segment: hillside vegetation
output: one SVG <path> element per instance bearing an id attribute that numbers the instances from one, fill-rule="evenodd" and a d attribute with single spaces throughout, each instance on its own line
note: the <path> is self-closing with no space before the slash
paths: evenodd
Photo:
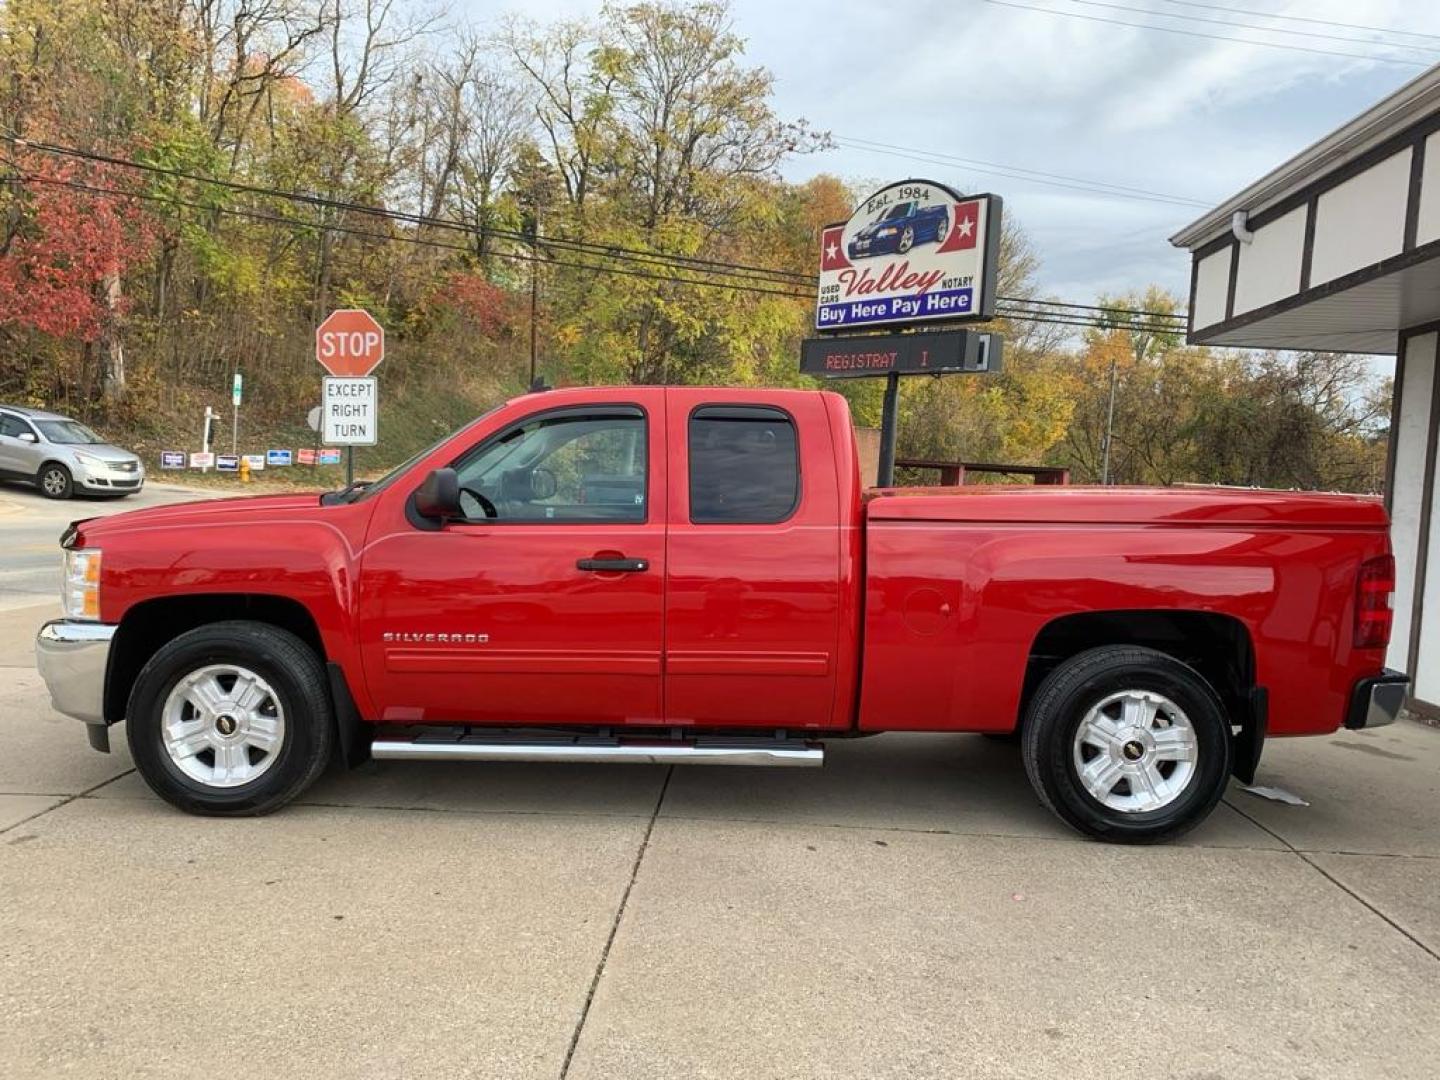
<path id="1" fill-rule="evenodd" d="M 85 417 L 141 449 L 198 448 L 200 414 L 208 403 L 227 417 L 232 372 L 246 376 L 241 450 L 309 444 L 303 416 L 319 395 L 313 327 L 333 307 L 366 307 L 387 326 L 388 357 L 381 369 L 381 445 L 360 455 L 362 469 L 397 460 L 530 382 L 533 345 L 536 373 L 556 384 L 649 382 L 795 385 L 821 225 L 847 217 L 863 186 L 824 174 L 799 184 L 782 179 L 779 166 L 826 146 L 828 136 L 774 110 L 771 73 L 748 64 L 724 3 L 609 6 L 594 22 L 464 24 L 424 3 L 401 0 L 5 0 L 0 5 L 0 400 L 50 406 Z M 1117 309 L 1089 325 L 1060 325 L 1018 302 L 997 328 L 1007 334 L 1006 371 L 997 377 L 906 381 L 902 404 L 902 455 L 1071 465 L 1078 481 L 1099 477 L 1112 371 L 1116 390 L 1110 476 L 1121 482 L 1201 481 L 1372 490 L 1382 481 L 1387 392 L 1356 357 L 1238 355 L 1188 348 L 1154 312 L 1174 314 L 1175 299 L 1153 290 L 1128 297 L 1090 298 Z M 1018 226 L 1012 197 L 999 292 L 1019 302 L 1036 300 L 1040 258 Z M 842 386 L 864 423 L 878 421 L 880 386 L 871 380 Z"/>

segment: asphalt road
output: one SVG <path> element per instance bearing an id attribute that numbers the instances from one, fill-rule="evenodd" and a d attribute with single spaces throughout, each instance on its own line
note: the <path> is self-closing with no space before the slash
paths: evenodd
<path id="1" fill-rule="evenodd" d="M 1124 849 L 1077 839 L 1036 804 L 1014 748 L 971 736 L 892 736 L 832 745 L 824 770 L 384 763 L 329 774 L 299 803 L 267 819 L 188 818 L 154 799 L 132 770 L 121 729 L 109 756 L 90 751 L 77 722 L 55 715 L 33 665 L 32 633 L 56 603 L 0 611 L 0 1071 L 7 1079 L 140 1077 L 533 1078 L 576 1080 L 715 1078 L 1004 1078 L 1242 1080 L 1433 1080 L 1440 1049 L 1440 731 L 1405 722 L 1376 731 L 1270 743 L 1259 781 L 1303 796 L 1307 807 L 1271 802 L 1233 787 L 1210 821 L 1175 846 Z M 12 536 L 53 537 L 72 511 L 26 502 L 23 514 L 0 517 L 0 569 L 26 570 L 10 579 L 51 592 L 53 570 L 21 563 Z"/>
<path id="2" fill-rule="evenodd" d="M 213 493 L 149 482 L 140 493 L 121 499 L 96 499 L 80 497 L 64 501 L 47 500 L 34 489 L 17 485 L 0 485 L 0 612 L 34 604 L 43 599 L 55 598 L 58 605 L 61 565 L 58 539 L 70 521 L 194 499 L 216 497 Z"/>

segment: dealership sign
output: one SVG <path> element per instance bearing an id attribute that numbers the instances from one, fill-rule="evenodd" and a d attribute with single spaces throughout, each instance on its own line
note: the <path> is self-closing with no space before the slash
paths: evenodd
<path id="1" fill-rule="evenodd" d="M 961 196 L 946 186 L 931 181 L 909 180 L 887 186 L 863 201 L 848 221 L 823 228 L 816 322 L 818 331 L 837 331 L 895 324 L 978 321 L 993 318 L 995 277 L 1001 227 L 1002 199 L 993 195 Z"/>

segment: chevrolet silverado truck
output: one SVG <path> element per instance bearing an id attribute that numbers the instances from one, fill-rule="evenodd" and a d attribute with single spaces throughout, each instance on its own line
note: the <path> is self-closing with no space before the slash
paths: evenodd
<path id="1" fill-rule="evenodd" d="M 506 403 L 377 480 L 330 493 L 269 496 L 171 506 L 76 522 L 64 533 L 64 617 L 40 630 L 36 655 L 57 709 L 86 722 L 92 747 L 109 750 L 109 727 L 123 720 L 134 764 L 157 794 L 186 811 L 218 815 L 264 814 L 300 796 L 331 759 L 606 761 L 818 766 L 827 740 L 901 731 L 1016 736 L 1037 797 L 1077 831 L 1112 841 L 1160 841 L 1195 825 L 1215 807 L 1231 775 L 1252 780 L 1265 739 L 1388 724 L 1399 710 L 1407 678 L 1384 667 L 1394 572 L 1384 508 L 1372 498 L 1243 490 L 1056 487 L 862 489 L 846 400 L 832 392 L 631 387 L 534 392 Z"/>

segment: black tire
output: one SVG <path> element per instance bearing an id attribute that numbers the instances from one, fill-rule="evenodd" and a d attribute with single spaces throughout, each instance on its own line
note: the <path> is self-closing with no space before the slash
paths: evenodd
<path id="1" fill-rule="evenodd" d="M 1231 770 L 1231 731 L 1224 707 L 1212 687 L 1193 668 L 1159 651 L 1135 646 L 1106 646 L 1081 653 L 1056 668 L 1038 688 L 1027 711 L 1022 734 L 1024 762 L 1032 785 L 1043 804 L 1077 831 L 1104 841 L 1126 843 L 1153 843 L 1173 839 L 1199 824 L 1209 815 L 1224 793 Z M 1196 754 L 1194 773 L 1173 799 L 1156 810 L 1138 811 L 1109 808 L 1086 789 L 1076 765 L 1075 735 L 1088 712 L 1108 696 L 1129 689 L 1162 695 L 1184 712 L 1194 733 Z"/>
<path id="2" fill-rule="evenodd" d="M 72 474 L 67 467 L 57 462 L 46 462 L 36 474 L 36 485 L 44 497 L 57 500 L 71 499 L 74 489 Z"/>
<path id="3" fill-rule="evenodd" d="M 275 811 L 301 794 L 318 778 L 330 758 L 336 733 L 325 671 L 317 655 L 295 635 L 268 624 L 245 621 L 226 621 L 206 625 L 180 635 L 157 651 L 137 676 L 127 707 L 127 740 L 137 769 L 155 793 L 178 808 L 194 814 L 217 816 L 253 816 Z M 162 739 L 163 707 L 175 685 L 186 675 L 211 664 L 239 664 L 267 681 L 285 715 L 284 732 L 273 764 L 252 781 L 232 787 L 215 787 L 200 782 L 182 772 L 166 750 Z"/>

